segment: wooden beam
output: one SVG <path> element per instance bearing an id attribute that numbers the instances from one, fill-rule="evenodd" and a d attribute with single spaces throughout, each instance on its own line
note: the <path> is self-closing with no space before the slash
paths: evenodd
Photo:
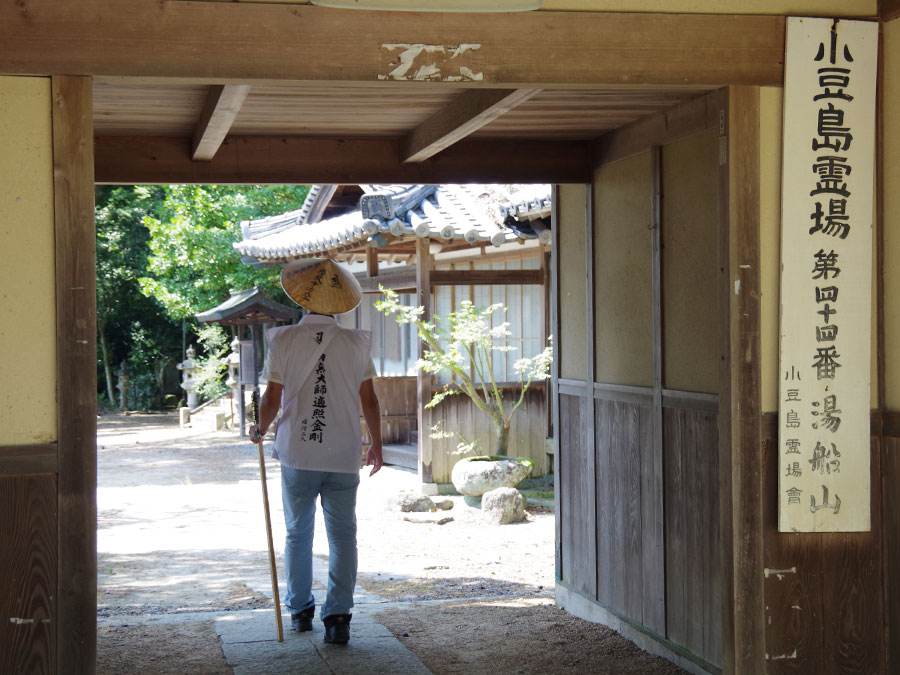
<path id="1" fill-rule="evenodd" d="M 411 267 L 398 272 L 389 272 L 386 270 L 377 277 L 365 276 L 357 278 L 364 293 L 379 293 L 379 286 L 398 292 L 415 292 L 416 284 L 416 270 Z"/>
<path id="2" fill-rule="evenodd" d="M 0 446 L 0 475 L 22 475 L 52 473 L 57 473 L 57 443 L 52 443 L 44 445 L 14 446 Z"/>
<path id="3" fill-rule="evenodd" d="M 755 87 L 731 87 L 720 93 L 720 143 L 724 144 L 719 173 L 720 267 L 719 291 L 721 348 L 719 442 L 720 535 L 722 548 L 723 671 L 737 675 L 748 675 L 765 671 L 765 609 L 762 571 L 764 567 L 762 500 L 763 486 L 760 384 L 759 203 L 759 89 Z"/>
<path id="4" fill-rule="evenodd" d="M 463 139 L 540 92 L 540 89 L 531 89 L 495 90 L 483 89 L 466 91 L 411 132 L 404 140 L 401 157 L 402 162 L 421 162 Z"/>
<path id="5" fill-rule="evenodd" d="M 191 140 L 183 138 L 109 136 L 95 138 L 95 180 L 101 184 L 155 184 L 178 183 L 202 184 L 314 184 L 485 182 L 531 183 L 536 182 L 584 182 L 590 179 L 590 154 L 587 144 L 575 142 L 462 141 L 434 158 L 421 162 L 404 164 L 399 161 L 399 140 L 345 140 L 287 137 L 228 137 L 210 162 L 191 162 Z"/>
<path id="6" fill-rule="evenodd" d="M 192 149 L 192 160 L 197 161 L 208 161 L 213 158 L 227 135 L 249 92 L 250 87 L 246 85 L 213 85 L 208 93 L 206 102 L 193 138 Z"/>
<path id="7" fill-rule="evenodd" d="M 545 274 L 542 269 L 533 270 L 432 270 L 430 274 L 430 286 L 491 285 L 543 285 Z M 401 273 L 384 273 L 378 276 L 369 276 L 358 279 L 364 292 L 378 292 L 378 286 L 382 285 L 386 288 L 397 291 L 416 289 L 416 270 L 408 270 Z"/>
<path id="8" fill-rule="evenodd" d="M 663 146 L 718 125 L 718 93 L 712 92 L 677 105 L 655 115 L 641 119 L 602 136 L 593 143 L 596 167 L 602 166 L 646 151 L 653 146 Z"/>
<path id="9" fill-rule="evenodd" d="M 900 16 L 900 0 L 879 0 L 879 9 L 880 19 L 883 21 L 888 21 L 896 19 Z"/>
<path id="10" fill-rule="evenodd" d="M 432 270 L 431 275 L 431 286 L 484 285 L 541 285 L 544 281 L 544 271 L 540 269 L 522 270 Z"/>
<path id="11" fill-rule="evenodd" d="M 251 84 L 263 81 L 372 83 L 382 81 L 439 82 L 444 86 L 502 88 L 617 85 L 714 86 L 725 84 L 782 85 L 785 17 L 765 16 L 537 11 L 494 14 L 483 20 L 461 13 L 407 12 L 365 12 L 273 3 L 169 2 L 150 0 L 44 0 L 0 3 L 0 72 L 26 74 L 67 73 L 75 75 L 178 78 L 206 82 Z M 530 36 L 527 49 L 516 36 Z"/>
<path id="12" fill-rule="evenodd" d="M 92 142 L 92 87 L 90 77 L 52 77 L 52 108 L 56 282 L 58 465 L 58 584 L 56 624 L 58 668 L 59 673 L 94 673 L 96 659 L 97 560 L 96 555 L 96 335 L 94 189 Z"/>

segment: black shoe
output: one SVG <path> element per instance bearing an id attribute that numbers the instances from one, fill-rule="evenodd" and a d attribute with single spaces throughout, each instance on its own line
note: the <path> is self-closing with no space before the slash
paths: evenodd
<path id="1" fill-rule="evenodd" d="M 312 630 L 312 620 L 314 616 L 315 608 L 313 607 L 298 613 L 292 613 L 291 618 L 293 631 L 298 632 L 307 632 Z"/>
<path id="2" fill-rule="evenodd" d="M 341 614 L 339 615 L 331 615 L 323 619 L 325 630 L 325 634 L 324 641 L 327 643 L 340 644 L 345 644 L 349 641 L 350 635 L 349 624 L 353 614 Z"/>

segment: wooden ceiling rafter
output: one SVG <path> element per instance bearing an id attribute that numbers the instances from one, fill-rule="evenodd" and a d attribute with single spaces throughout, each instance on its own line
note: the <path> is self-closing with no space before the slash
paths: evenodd
<path id="1" fill-rule="evenodd" d="M 205 104 L 193 136 L 191 158 L 195 161 L 211 161 L 228 134 L 250 91 L 250 85 L 213 85 L 209 90 Z"/>
<path id="2" fill-rule="evenodd" d="M 541 89 L 473 89 L 464 92 L 407 135 L 402 145 L 401 163 L 420 162 L 431 157 L 487 125 L 539 93 Z"/>

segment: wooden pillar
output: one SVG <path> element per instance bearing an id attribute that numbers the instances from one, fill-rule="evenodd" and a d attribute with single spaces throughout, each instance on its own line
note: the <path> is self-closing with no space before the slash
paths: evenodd
<path id="1" fill-rule="evenodd" d="M 665 496 L 663 425 L 663 347 L 662 226 L 663 221 L 662 206 L 662 149 L 658 144 L 650 147 L 651 163 L 651 180 L 650 209 L 651 219 L 652 331 L 652 440 L 641 459 L 641 466 L 642 596 L 643 624 L 661 634 L 666 634 L 666 611 L 665 516 L 664 512 Z"/>
<path id="2" fill-rule="evenodd" d="M 600 521 L 600 514 L 598 510 L 597 485 L 608 477 L 599 475 L 600 464 L 597 460 L 596 403 L 593 394 L 596 378 L 596 338 L 595 329 L 596 313 L 594 271 L 595 254 L 594 243 L 595 237 L 594 194 L 595 178 L 591 184 L 586 186 L 584 218 L 585 222 L 585 249 L 584 253 L 585 303 L 586 320 L 585 325 L 586 393 L 580 400 L 582 425 L 579 444 L 580 452 L 584 454 L 585 473 L 591 474 L 591 483 L 594 487 L 590 496 L 589 501 L 594 524 L 594 550 L 592 563 L 594 570 L 593 581 L 588 585 L 592 590 L 592 600 L 597 600 L 600 572 L 596 554 L 597 532 L 597 525 Z"/>
<path id="3" fill-rule="evenodd" d="M 433 483 L 432 462 L 432 445 L 429 433 L 431 425 L 431 410 L 424 407 L 431 400 L 431 375 L 419 369 L 417 375 L 418 459 L 417 465 L 419 480 L 423 483 Z M 428 238 L 416 238 L 416 304 L 424 308 L 423 321 L 430 321 L 432 314 L 431 281 L 430 283 L 432 260 Z M 424 344 L 419 340 L 418 347 L 418 357 L 422 358 L 424 351 Z"/>
<path id="4" fill-rule="evenodd" d="M 560 343 L 560 318 L 559 314 L 560 286 L 559 246 L 560 238 L 560 185 L 553 184 L 551 196 L 551 228 L 552 240 L 550 258 L 550 271 L 552 290 L 550 297 L 550 328 L 554 337 L 553 348 L 553 359 L 551 365 L 551 386 L 548 392 L 552 399 L 551 406 L 552 423 L 554 489 L 555 535 L 555 579 L 562 579 L 562 553 L 563 555 L 561 521 L 565 515 L 562 510 L 561 493 L 560 454 L 559 377 Z"/>
<path id="5" fill-rule="evenodd" d="M 759 91 L 758 87 L 732 87 L 722 91 L 719 100 L 719 206 L 720 238 L 719 242 L 721 342 L 719 449 L 721 547 L 723 620 L 723 672 L 739 675 L 753 675 L 766 671 L 763 578 L 762 464 L 760 418 L 760 237 Z"/>
<path id="6" fill-rule="evenodd" d="M 550 303 L 550 294 L 554 286 L 552 282 L 552 264 L 551 259 L 552 251 L 547 251 L 542 247 L 540 256 L 542 276 L 540 307 L 541 311 L 541 347 L 545 346 L 547 337 L 551 335 L 555 341 L 557 338 L 552 323 Z M 555 434 L 555 428 L 552 411 L 556 404 L 551 392 L 550 384 L 546 383 L 544 399 L 544 415 L 548 432 L 547 438 L 553 438 Z M 544 461 L 544 474 L 554 471 L 552 463 L 548 466 L 546 450 L 545 448 Z"/>
<path id="7" fill-rule="evenodd" d="M 96 319 L 92 87 L 90 77 L 53 76 L 52 81 L 52 104 L 56 279 L 58 452 L 58 589 L 55 621 L 57 630 L 57 672 L 62 673 L 93 673 L 96 660 L 96 608 L 97 594 L 96 523 Z"/>
<path id="8" fill-rule="evenodd" d="M 367 260 L 367 273 L 368 277 L 377 277 L 379 273 L 379 267 L 377 251 L 375 248 L 368 248 L 366 252 Z"/>

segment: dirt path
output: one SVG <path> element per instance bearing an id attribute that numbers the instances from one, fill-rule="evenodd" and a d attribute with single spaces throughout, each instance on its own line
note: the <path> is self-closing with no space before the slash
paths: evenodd
<path id="1" fill-rule="evenodd" d="M 230 611 L 271 606 L 256 448 L 231 432 L 209 433 L 177 427 L 177 419 L 169 414 L 102 417 L 98 434 L 98 669 L 102 673 L 230 673 L 214 630 L 215 619 Z M 605 627 L 582 621 L 553 607 L 554 561 L 554 518 L 548 508 L 530 508 L 526 523 L 502 527 L 482 525 L 479 513 L 454 496 L 453 521 L 444 525 L 404 521 L 404 515 L 385 509 L 390 494 L 417 486 L 415 473 L 388 467 L 371 479 L 364 472 L 358 499 L 360 562 L 360 602 L 383 603 L 377 617 L 437 674 L 585 672 L 665 675 L 684 672 L 660 659 L 650 656 Z M 269 492 L 279 569 L 284 538 L 278 463 L 268 459 Z M 322 521 L 317 522 L 314 553 L 323 559 L 328 552 Z"/>

